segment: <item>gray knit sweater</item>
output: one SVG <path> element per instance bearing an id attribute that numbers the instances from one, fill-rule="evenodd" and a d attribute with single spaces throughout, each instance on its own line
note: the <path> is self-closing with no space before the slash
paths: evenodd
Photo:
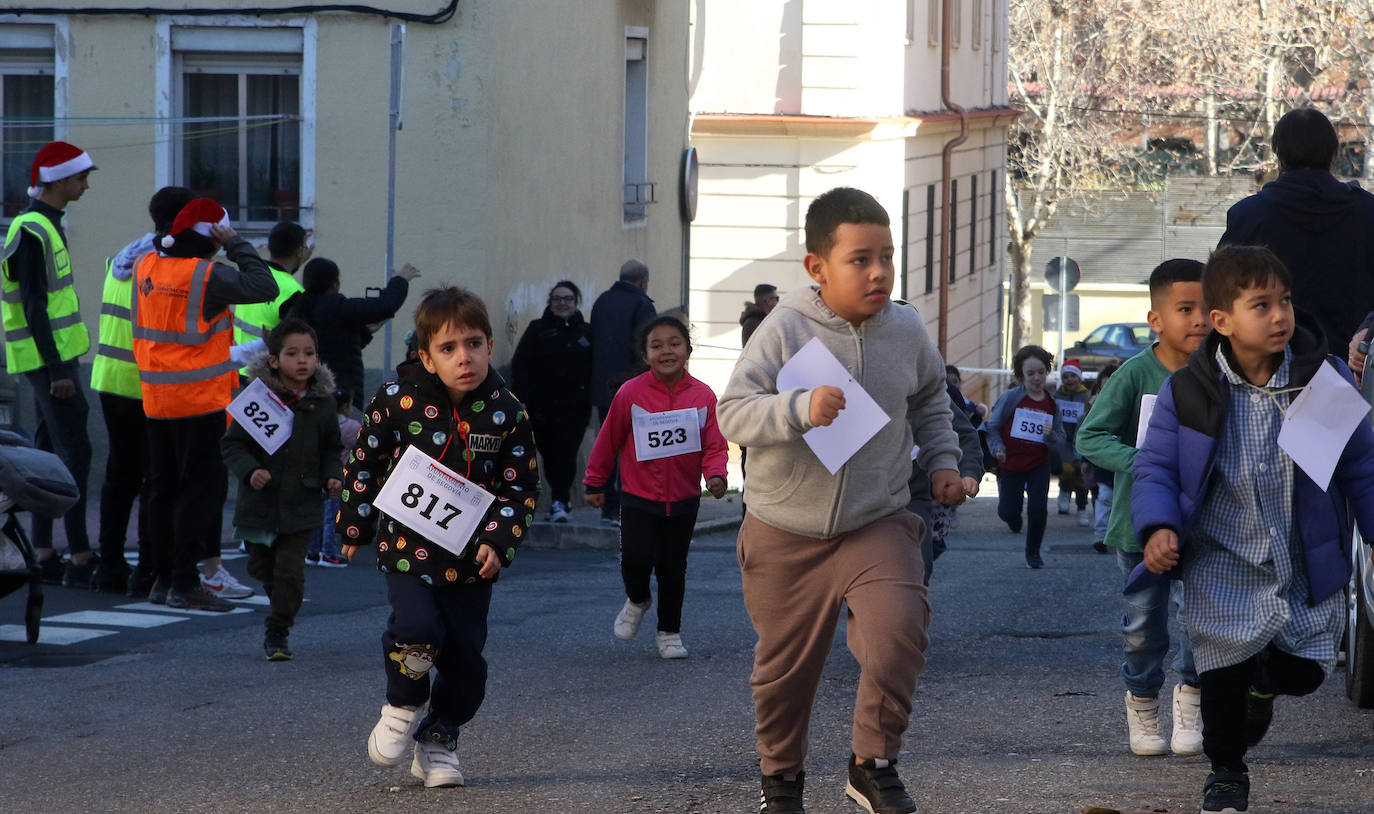
<path id="1" fill-rule="evenodd" d="M 749 511 L 768 525 L 804 536 L 827 538 L 850 532 L 905 507 L 909 499 L 910 452 L 915 441 L 921 448 L 918 462 L 925 470 L 956 469 L 960 458 L 958 439 L 952 429 L 943 362 L 915 308 L 894 302 L 856 328 L 827 308 L 815 286 L 790 291 L 760 326 L 741 355 L 716 409 L 721 430 L 728 439 L 748 448 L 746 497 Z M 814 336 L 818 338 L 890 417 L 887 423 L 833 476 L 801 438 L 813 426 L 809 419 L 810 389 L 777 392 L 777 371 Z"/>

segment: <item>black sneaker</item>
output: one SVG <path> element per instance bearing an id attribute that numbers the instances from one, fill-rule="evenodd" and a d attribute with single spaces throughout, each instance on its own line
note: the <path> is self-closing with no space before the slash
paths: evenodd
<path id="1" fill-rule="evenodd" d="M 759 810 L 760 814 L 805 814 L 802 800 L 805 771 L 799 771 L 794 780 L 788 780 L 782 775 L 763 775 L 761 781 L 761 790 Z"/>
<path id="2" fill-rule="evenodd" d="M 79 588 L 85 590 L 89 590 L 92 583 L 92 579 L 98 564 L 98 558 L 93 556 L 86 563 L 78 565 L 74 562 L 68 562 L 63 570 L 61 581 L 61 586 L 69 588 Z"/>
<path id="3" fill-rule="evenodd" d="M 151 604 L 160 605 L 166 605 L 169 592 L 169 585 L 159 579 L 155 580 L 146 597 Z"/>
<path id="4" fill-rule="evenodd" d="M 1022 517 L 1018 517 L 1013 520 L 1004 520 L 1012 534 L 1018 534 L 1021 532 L 1023 525 Z"/>
<path id="5" fill-rule="evenodd" d="M 1247 745 L 1252 747 L 1258 744 L 1263 739 L 1271 723 L 1273 715 L 1274 694 L 1260 694 L 1252 685 L 1247 696 L 1246 711 L 1246 739 Z"/>
<path id="6" fill-rule="evenodd" d="M 1109 550 L 1105 542 L 1100 540 L 1092 542 L 1092 547 L 1095 552 L 1099 554 L 1106 554 Z"/>
<path id="7" fill-rule="evenodd" d="M 141 566 L 133 568 L 129 576 L 126 597 L 137 599 L 148 599 L 156 581 L 156 575 L 151 569 Z M 165 603 L 165 590 L 163 595 Z"/>
<path id="8" fill-rule="evenodd" d="M 1044 564 L 1042 557 L 1038 554 L 1026 554 L 1026 563 L 1029 568 L 1035 570 L 1043 568 Z"/>
<path id="9" fill-rule="evenodd" d="M 857 764 L 852 754 L 849 763 L 846 795 L 872 814 L 913 814 L 918 810 L 907 792 L 895 769 L 895 761 L 872 759 Z"/>
<path id="10" fill-rule="evenodd" d="M 126 562 L 121 561 L 106 563 L 103 559 L 97 564 L 90 580 L 90 590 L 98 592 L 120 594 L 125 594 L 128 588 L 132 570 Z"/>
<path id="11" fill-rule="evenodd" d="M 1203 804 L 1201 810 L 1202 814 L 1241 814 L 1248 810 L 1249 781 L 1247 772 L 1224 769 L 1210 773 L 1204 786 Z"/>
<path id="12" fill-rule="evenodd" d="M 268 661 L 282 661 L 291 660 L 293 655 L 287 643 L 287 636 L 283 634 L 268 632 L 264 640 L 264 650 Z"/>
<path id="13" fill-rule="evenodd" d="M 179 591 L 174 588 L 170 589 L 166 596 L 166 604 L 168 608 L 183 609 L 192 609 L 219 612 L 229 612 L 235 607 L 232 603 L 214 594 L 201 584 L 197 585 L 189 591 Z"/>

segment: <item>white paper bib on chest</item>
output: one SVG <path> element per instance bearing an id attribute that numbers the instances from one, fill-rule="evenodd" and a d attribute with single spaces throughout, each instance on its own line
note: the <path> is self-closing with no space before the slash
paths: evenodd
<path id="1" fill-rule="evenodd" d="M 225 409 L 268 454 L 274 454 L 292 435 L 294 412 L 276 396 L 261 379 L 254 379 Z"/>
<path id="2" fill-rule="evenodd" d="M 454 554 L 462 555 L 495 499 L 494 495 L 445 466 L 416 447 L 410 446 L 392 470 L 373 504 L 377 509 Z"/>
<path id="3" fill-rule="evenodd" d="M 1010 436 L 1021 440 L 1044 444 L 1052 426 L 1054 415 L 1029 408 L 1017 408 L 1013 416 Z"/>
<path id="4" fill-rule="evenodd" d="M 1080 423 L 1085 412 L 1086 405 L 1080 402 L 1064 400 L 1058 400 L 1057 403 L 1061 422 L 1068 424 L 1076 424 Z"/>
<path id="5" fill-rule="evenodd" d="M 631 409 L 636 461 L 648 461 L 693 452 L 701 452 L 700 435 L 701 416 L 696 408 L 688 408 L 659 412 L 650 412 L 633 405 Z"/>

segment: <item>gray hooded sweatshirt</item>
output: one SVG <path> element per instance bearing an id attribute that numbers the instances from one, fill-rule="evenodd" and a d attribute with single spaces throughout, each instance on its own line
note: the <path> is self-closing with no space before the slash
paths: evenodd
<path id="1" fill-rule="evenodd" d="M 749 512 L 770 526 L 812 538 L 830 538 L 855 530 L 908 506 L 912 442 L 920 445 L 918 464 L 927 471 L 956 470 L 960 459 L 958 439 L 952 428 L 943 362 L 915 307 L 891 302 L 856 328 L 828 308 L 814 285 L 789 291 L 757 330 L 739 358 L 717 408 L 720 429 L 728 439 L 748 448 L 747 497 Z M 832 476 L 803 440 L 803 434 L 814 427 L 809 418 L 811 390 L 795 389 L 779 393 L 776 385 L 779 369 L 814 336 L 822 342 L 890 418 L 887 423 Z"/>

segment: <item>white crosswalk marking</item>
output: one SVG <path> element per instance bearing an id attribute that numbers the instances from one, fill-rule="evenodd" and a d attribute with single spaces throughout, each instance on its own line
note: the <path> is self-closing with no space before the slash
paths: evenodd
<path id="1" fill-rule="evenodd" d="M 177 616 L 166 614 L 154 614 L 87 610 L 67 613 L 44 618 L 43 624 L 52 623 L 138 628 L 151 628 L 188 620 L 187 616 Z"/>
<path id="2" fill-rule="evenodd" d="M 117 630 L 100 630 L 88 628 L 73 628 L 51 627 L 45 625 L 40 627 L 39 644 L 66 646 L 117 633 Z M 0 625 L 0 642 L 27 642 L 26 630 L 23 625 Z"/>
<path id="3" fill-rule="evenodd" d="M 171 608 L 165 605 L 160 605 L 147 602 L 125 604 L 116 606 L 118 609 L 130 611 L 150 612 L 164 618 L 169 614 L 197 616 L 220 617 L 233 614 L 248 613 L 252 612 L 252 608 L 244 607 L 236 607 L 226 612 L 221 612 L 193 609 Z"/>

